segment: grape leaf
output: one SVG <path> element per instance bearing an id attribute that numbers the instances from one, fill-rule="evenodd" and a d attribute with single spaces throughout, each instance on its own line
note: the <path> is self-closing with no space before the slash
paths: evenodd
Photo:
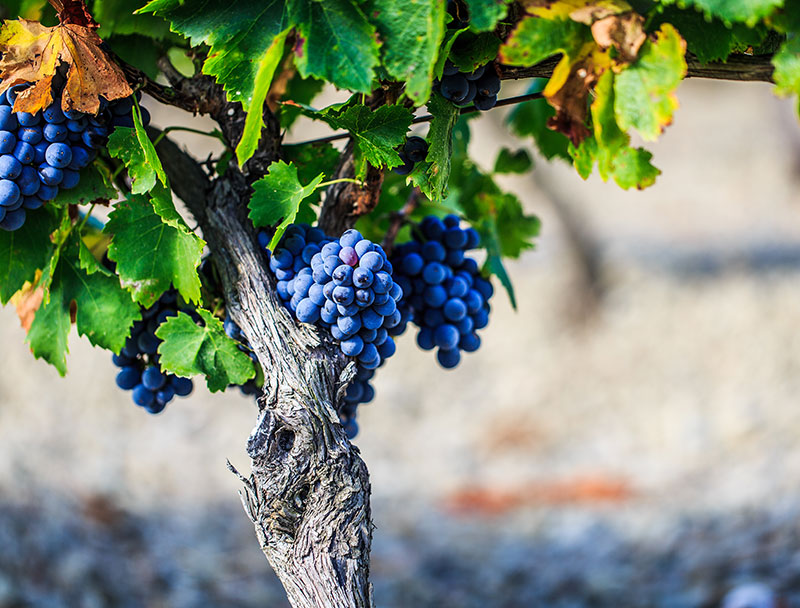
<path id="1" fill-rule="evenodd" d="M 71 309 L 75 306 L 75 316 L 78 333 L 87 337 L 92 344 L 118 353 L 124 345 L 133 323 L 141 318 L 139 306 L 134 303 L 129 293 L 122 288 L 117 277 L 98 272 L 89 273 L 81 266 L 79 237 L 71 233 L 55 267 L 50 288 L 50 299 L 37 311 L 27 338 L 35 357 L 44 359 L 56 367 L 62 377 L 66 372 L 67 337 L 70 329 Z"/>
<path id="2" fill-rule="evenodd" d="M 286 3 L 280 0 L 232 3 L 227 0 L 209 0 L 199 3 L 183 2 L 179 0 L 152 0 L 139 12 L 151 12 L 170 21 L 171 30 L 189 38 L 194 46 L 207 43 L 211 48 L 203 67 L 203 72 L 214 77 L 223 87 L 229 100 L 241 102 L 247 115 L 242 136 L 235 149 L 240 166 L 253 155 L 264 126 L 262 111 L 274 73 L 283 53 L 284 43 L 290 27 Z"/>
<path id="3" fill-rule="evenodd" d="M 118 193 L 112 182 L 110 173 L 107 167 L 98 161 L 81 171 L 80 181 L 76 187 L 68 190 L 60 189 L 57 196 L 49 205 L 60 207 L 70 205 L 82 205 L 94 203 L 104 204 L 117 198 Z"/>
<path id="4" fill-rule="evenodd" d="M 708 20 L 703 14 L 693 9 L 682 10 L 672 6 L 666 7 L 649 22 L 649 29 L 657 30 L 664 23 L 672 23 L 687 43 L 687 50 L 704 63 L 726 59 L 733 50 L 735 45 L 733 31 L 716 18 Z"/>
<path id="5" fill-rule="evenodd" d="M 292 164 L 287 164 L 282 161 L 276 161 L 270 165 L 268 175 L 260 179 L 253 184 L 253 194 L 248 204 L 250 211 L 249 216 L 256 227 L 268 227 L 278 225 L 268 248 L 273 250 L 286 229 L 294 220 L 302 201 L 313 193 L 316 187 L 323 180 L 323 174 L 319 174 L 307 185 L 303 187 L 298 178 L 297 167 Z"/>
<path id="6" fill-rule="evenodd" d="M 312 76 L 329 81 L 337 87 L 368 94 L 372 88 L 373 73 L 379 62 L 379 50 L 375 28 L 367 20 L 356 2 L 352 0 L 326 0 L 322 2 L 311 0 L 294 0 L 290 5 L 290 14 L 300 33 L 296 48 L 295 63 L 303 77 Z"/>
<path id="7" fill-rule="evenodd" d="M 44 268 L 50 257 L 52 245 L 49 237 L 58 224 L 58 218 L 46 208 L 27 212 L 26 223 L 16 231 L 0 231 L 0 303 L 5 305 L 14 294 L 21 289 L 26 281 L 33 281 L 37 270 Z"/>
<path id="8" fill-rule="evenodd" d="M 496 160 L 494 168 L 494 173 L 525 173 L 532 168 L 533 162 L 528 152 L 523 149 L 513 151 L 507 148 L 502 148 Z"/>
<path id="9" fill-rule="evenodd" d="M 432 117 L 428 134 L 426 140 L 429 145 L 428 153 L 424 162 L 417 163 L 411 177 L 412 182 L 433 202 L 440 202 L 446 194 L 451 166 L 451 158 L 453 151 L 453 130 L 459 116 L 459 110 L 451 103 L 437 93 L 431 97 L 427 107 Z"/>
<path id="10" fill-rule="evenodd" d="M 624 130 L 635 127 L 645 141 L 655 141 L 665 127 L 671 123 L 674 110 L 679 106 L 675 91 L 687 71 L 685 56 L 686 44 L 672 25 L 664 23 L 656 33 L 655 40 L 648 40 L 643 46 L 637 61 L 623 70 L 615 79 L 615 111 L 618 124 Z"/>
<path id="11" fill-rule="evenodd" d="M 508 118 L 508 124 L 512 132 L 521 137 L 532 136 L 539 151 L 546 159 L 551 160 L 557 157 L 571 162 L 567 149 L 569 141 L 563 134 L 547 127 L 549 119 L 555 116 L 555 109 L 542 99 L 535 99 L 517 105 Z M 529 89 L 529 93 L 541 91 L 542 86 L 540 82 L 535 82 Z"/>
<path id="12" fill-rule="evenodd" d="M 470 72 L 496 58 L 501 41 L 492 33 L 475 34 L 467 31 L 459 35 L 452 46 L 449 57 L 453 64 L 457 66 L 461 72 Z"/>
<path id="13" fill-rule="evenodd" d="M 383 42 L 383 62 L 389 74 L 400 81 L 405 81 L 405 93 L 418 105 L 423 105 L 430 95 L 434 69 L 441 44 L 444 37 L 445 26 L 444 22 L 445 4 L 437 0 L 407 0 L 401 3 L 394 0 L 372 0 L 367 11 L 376 27 Z"/>
<path id="14" fill-rule="evenodd" d="M 200 280 L 197 272 L 205 242 L 191 232 L 186 232 L 166 223 L 154 212 L 152 204 L 140 196 L 132 196 L 126 201 L 116 204 L 108 219 L 104 232 L 113 235 L 108 252 L 109 258 L 116 262 L 118 273 L 123 285 L 130 290 L 135 301 L 146 307 L 153 305 L 172 284 L 188 302 L 200 302 Z"/>
<path id="15" fill-rule="evenodd" d="M 281 146 L 282 159 L 288 164 L 293 164 L 297 167 L 298 177 L 301 183 L 310 183 L 319 174 L 332 175 L 339 160 L 339 152 L 331 143 L 320 144 L 285 145 Z M 321 194 L 321 190 L 317 189 L 304 199 L 304 203 L 313 204 L 319 201 Z"/>
<path id="16" fill-rule="evenodd" d="M 61 63 L 69 66 L 66 83 L 62 97 L 62 109 L 96 114 L 99 110 L 101 96 L 108 100 L 113 100 L 128 97 L 133 93 L 120 67 L 112 61 L 101 47 L 102 41 L 92 29 L 74 24 L 64 24 L 49 28 L 37 22 L 23 19 L 15 21 L 6 21 L 0 30 L 0 80 L 0 92 L 15 84 L 27 82 L 36 84 L 18 94 L 14 107 L 16 111 L 36 112 L 52 104 L 52 79 Z"/>
<path id="17" fill-rule="evenodd" d="M 465 0 L 468 8 L 469 16 L 469 23 L 471 28 L 480 32 L 493 30 L 498 21 L 506 15 L 507 10 L 507 5 L 510 0 Z"/>
<path id="18" fill-rule="evenodd" d="M 151 15 L 139 14 L 134 14 L 143 4 L 142 0 L 95 0 L 93 7 L 93 14 L 100 26 L 99 33 L 104 39 L 111 35 L 129 35 L 136 34 L 162 40 L 170 36 L 169 25 L 163 20 Z"/>
<path id="19" fill-rule="evenodd" d="M 787 95 L 793 93 L 800 94 L 800 38 L 795 37 L 787 40 L 782 46 L 779 52 L 773 57 L 772 62 L 775 68 L 774 77 L 777 92 L 782 95 Z"/>
<path id="20" fill-rule="evenodd" d="M 768 16 L 775 9 L 784 6 L 784 0 L 683 0 L 680 5 L 690 3 L 710 16 L 714 16 L 726 22 L 742 21 L 751 26 L 764 17 Z M 675 2 L 672 0 L 664 4 Z"/>
<path id="21" fill-rule="evenodd" d="M 444 39 L 440 49 L 439 54 L 434 67 L 434 77 L 439 80 L 442 78 L 444 66 L 450 54 L 452 47 L 462 33 L 466 32 L 467 28 L 458 30 L 446 29 Z"/>
<path id="22" fill-rule="evenodd" d="M 135 194 L 147 193 L 155 187 L 157 180 L 166 186 L 167 178 L 154 147 L 145 134 L 141 139 L 136 129 L 124 127 L 117 127 L 109 137 L 107 148 L 111 156 L 120 159 L 125 165 L 132 181 L 131 192 Z"/>
<path id="23" fill-rule="evenodd" d="M 590 28 L 585 25 L 569 19 L 549 19 L 533 16 L 528 16 L 520 22 L 500 50 L 500 58 L 505 64 L 524 66 L 532 66 L 558 53 L 563 53 L 567 55 L 574 55 L 582 48 L 584 44 L 592 39 Z"/>
<path id="24" fill-rule="evenodd" d="M 364 105 L 347 103 L 348 104 L 331 106 L 318 112 L 304 112 L 311 117 L 321 119 L 336 129 L 344 129 L 350 132 L 355 145 L 355 163 L 356 177 L 360 179 L 366 175 L 367 162 L 378 168 L 384 165 L 390 168 L 403 164 L 394 148 L 404 143 L 406 133 L 413 117 L 410 109 L 397 105 L 389 106 L 385 105 L 373 110 Z"/>
<path id="25" fill-rule="evenodd" d="M 582 142 L 579 147 L 571 146 L 570 150 L 573 156 L 575 167 L 585 180 L 591 172 L 596 160 L 600 177 L 605 181 L 611 176 L 622 189 L 633 187 L 642 189 L 653 184 L 660 171 L 650 164 L 651 152 L 640 148 L 636 149 L 630 147 L 630 136 L 621 130 L 617 123 L 614 108 L 615 93 L 613 84 L 614 74 L 610 70 L 603 73 L 595 88 L 595 99 L 591 106 L 592 122 L 595 134 Z"/>
<path id="26" fill-rule="evenodd" d="M 212 392 L 223 391 L 229 384 L 242 384 L 255 376 L 255 368 L 250 358 L 238 348 L 237 343 L 226 335 L 222 323 L 208 311 L 198 307 L 197 311 L 205 326 L 198 325 L 187 313 L 179 312 L 177 316 L 171 317 L 156 330 L 156 336 L 164 341 L 157 347 L 162 368 L 183 378 L 200 374 L 205 376 L 208 388 Z"/>

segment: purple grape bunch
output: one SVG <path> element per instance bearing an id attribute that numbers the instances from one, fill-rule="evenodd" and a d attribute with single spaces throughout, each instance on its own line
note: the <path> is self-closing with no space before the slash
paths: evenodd
<path id="1" fill-rule="evenodd" d="M 175 396 L 187 396 L 193 391 L 193 383 L 191 379 L 179 377 L 163 371 L 160 366 L 157 350 L 161 340 L 154 334 L 158 327 L 170 317 L 177 315 L 179 310 L 190 314 L 197 322 L 200 318 L 193 309 L 179 306 L 176 290 L 169 290 L 163 294 L 155 304 L 148 308 L 142 308 L 142 320 L 135 322 L 129 338 L 120 353 L 112 357 L 113 363 L 120 368 L 116 378 L 117 385 L 124 390 L 131 390 L 133 402 L 153 414 L 160 413 Z"/>
<path id="2" fill-rule="evenodd" d="M 473 102 L 476 109 L 486 111 L 494 107 L 497 103 L 497 96 L 500 90 L 500 80 L 493 62 L 488 63 L 478 67 L 472 72 L 462 72 L 448 59 L 445 63 L 441 80 L 434 82 L 434 89 L 440 92 L 442 96 L 459 106 L 466 106 Z"/>
<path id="3" fill-rule="evenodd" d="M 100 147 L 105 145 L 108 135 L 117 126 L 133 126 L 131 114 L 133 99 L 128 98 L 109 103 L 101 99 L 101 112 L 96 116 L 74 111 L 61 111 L 61 88 L 54 85 L 55 93 L 53 103 L 39 113 L 13 112 L 13 106 L 19 93 L 31 85 L 27 83 L 13 86 L 0 95 L 0 228 L 9 231 L 17 230 L 24 225 L 27 212 L 38 208 L 55 198 L 60 189 L 72 189 L 80 182 L 80 171 L 91 163 Z"/>
<path id="4" fill-rule="evenodd" d="M 289 227 L 270 258 L 270 268 L 277 278 L 278 295 L 298 321 L 317 325 L 329 329 L 344 355 L 355 358 L 357 365 L 356 379 L 349 386 L 339 413 L 345 430 L 351 438 L 358 432 L 355 417 L 358 404 L 370 401 L 375 395 L 369 382 L 377 368 L 396 351 L 396 344 L 388 332 L 402 321 L 398 304 L 404 292 L 392 279 L 393 268 L 381 246 L 366 239 L 355 229 L 347 230 L 338 240 L 327 237 L 320 229 L 298 224 Z M 260 237 L 262 245 L 268 238 Z"/>
<path id="5" fill-rule="evenodd" d="M 474 259 L 465 256 L 466 251 L 476 248 L 480 243 L 480 237 L 474 228 L 461 229 L 458 216 L 449 215 L 442 219 L 427 215 L 412 233 L 414 237 L 412 241 L 396 246 L 392 255 L 392 261 L 396 269 L 395 279 L 406 295 L 400 307 L 402 319 L 393 332 L 399 334 L 404 330 L 407 322 L 413 322 L 419 329 L 416 342 L 424 350 L 438 349 L 435 357 L 443 368 L 454 368 L 461 360 L 461 351 L 473 352 L 479 348 L 481 342 L 477 332 L 488 324 L 493 287 L 489 281 L 482 277 Z"/>
<path id="6" fill-rule="evenodd" d="M 427 156 L 429 146 L 425 139 L 418 136 L 410 136 L 398 151 L 403 164 L 392 169 L 395 174 L 402 175 L 407 175 L 413 171 L 416 163 L 424 161 Z"/>

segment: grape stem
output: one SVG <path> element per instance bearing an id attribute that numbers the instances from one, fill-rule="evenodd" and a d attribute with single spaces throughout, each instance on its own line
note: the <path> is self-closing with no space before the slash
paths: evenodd
<path id="1" fill-rule="evenodd" d="M 509 105 L 513 105 L 527 101 L 543 98 L 543 92 L 536 92 L 498 100 L 493 109 Z M 318 145 L 348 138 L 351 134 L 348 132 L 341 132 L 325 137 L 296 143 L 291 145 Z M 434 117 L 429 114 L 416 117 L 412 120 L 412 124 L 417 124 L 431 121 Z M 473 106 L 460 108 L 460 114 L 468 114 L 481 111 Z"/>
<path id="2" fill-rule="evenodd" d="M 324 182 L 319 183 L 315 188 L 316 189 L 326 187 L 333 184 L 340 183 L 353 183 L 358 185 L 363 188 L 366 184 L 361 180 L 356 179 L 352 178 L 339 178 L 337 179 L 331 180 Z"/>

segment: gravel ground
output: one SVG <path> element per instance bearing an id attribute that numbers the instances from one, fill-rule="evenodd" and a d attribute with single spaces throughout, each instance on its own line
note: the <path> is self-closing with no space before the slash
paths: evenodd
<path id="1" fill-rule="evenodd" d="M 760 581 L 780 595 L 787 606 L 800 606 L 800 402 L 800 226 L 797 178 L 799 130 L 788 103 L 775 100 L 764 86 L 689 82 L 682 89 L 676 122 L 653 149 L 664 174 L 656 187 L 642 193 L 626 192 L 593 179 L 583 183 L 570 168 L 538 162 L 535 178 L 504 180 L 545 223 L 538 249 L 510 265 L 520 307 L 515 313 L 500 293 L 482 349 L 453 372 L 444 372 L 406 336 L 390 366 L 377 375 L 375 403 L 362 409 L 358 442 L 373 477 L 375 532 L 373 572 L 377 604 L 382 607 L 653 606 L 676 607 L 719 606 L 729 589 Z M 0 339 L 4 356 L 0 372 L 0 606 L 286 606 L 280 586 L 265 562 L 236 496 L 238 481 L 225 470 L 225 458 L 247 470 L 244 442 L 255 419 L 251 402 L 233 392 L 213 397 L 201 390 L 155 417 L 143 415 L 115 385 L 110 357 L 73 335 L 67 378 L 31 358 L 11 308 L 0 311 Z M 590 236 L 601 272 L 602 299 L 590 300 L 559 221 L 558 206 L 573 213 Z M 488 167 L 499 145 L 512 145 L 492 121 L 500 111 L 479 124 L 473 144 Z"/>

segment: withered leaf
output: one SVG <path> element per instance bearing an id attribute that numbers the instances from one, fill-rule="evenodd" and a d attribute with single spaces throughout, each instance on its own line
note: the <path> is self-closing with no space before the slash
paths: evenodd
<path id="1" fill-rule="evenodd" d="M 643 17 L 632 12 L 619 15 L 609 16 L 594 22 L 591 26 L 592 35 L 599 46 L 604 49 L 613 46 L 619 53 L 622 60 L 627 63 L 633 62 L 638 55 L 639 50 L 646 39 Z"/>
<path id="2" fill-rule="evenodd" d="M 61 62 L 69 66 L 66 84 L 62 97 L 62 110 L 75 110 L 95 115 L 98 111 L 101 96 L 110 101 L 130 96 L 133 92 L 127 82 L 121 69 L 106 53 L 101 47 L 102 41 L 91 28 L 69 23 L 48 28 L 35 21 L 22 19 L 14 21 L 6 21 L 0 31 L 0 80 L 0 94 L 14 84 L 31 83 L 35 85 L 18 94 L 14 111 L 36 112 L 48 106 L 53 101 L 51 89 L 52 79 Z"/>
<path id="3" fill-rule="evenodd" d="M 19 293 L 14 296 L 13 300 L 20 323 L 23 329 L 27 332 L 30 328 L 36 312 L 40 307 L 42 302 L 44 293 L 42 288 L 35 284 L 27 284 Z"/>

